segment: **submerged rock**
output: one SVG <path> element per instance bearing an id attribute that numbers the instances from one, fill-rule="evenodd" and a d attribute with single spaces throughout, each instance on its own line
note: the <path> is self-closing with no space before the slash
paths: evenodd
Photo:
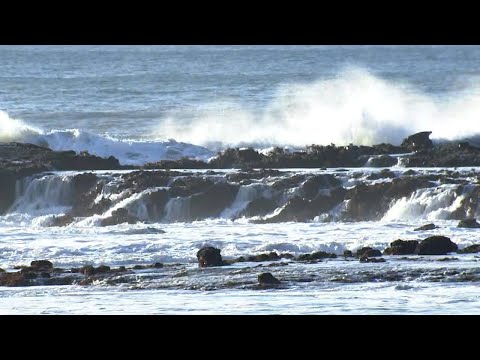
<path id="1" fill-rule="evenodd" d="M 432 230 L 438 228 L 435 224 L 431 223 L 429 224 L 427 224 L 414 229 L 414 231 L 423 231 Z"/>
<path id="2" fill-rule="evenodd" d="M 301 261 L 309 261 L 325 259 L 330 258 L 336 258 L 337 256 L 336 254 L 328 253 L 322 251 L 318 251 L 310 254 L 305 254 L 299 255 L 296 259 L 296 260 Z"/>
<path id="3" fill-rule="evenodd" d="M 198 260 L 199 267 L 205 267 L 220 266 L 224 265 L 221 254 L 221 250 L 213 247 L 204 247 L 199 250 L 196 255 Z"/>
<path id="4" fill-rule="evenodd" d="M 461 220 L 457 226 L 457 227 L 462 228 L 480 228 L 480 224 L 475 220 L 477 219 L 463 219 L 465 220 Z"/>
<path id="5" fill-rule="evenodd" d="M 382 254 L 378 249 L 374 249 L 370 247 L 364 247 L 360 249 L 355 253 L 355 256 L 359 258 L 362 257 L 381 257 L 382 255 Z"/>
<path id="6" fill-rule="evenodd" d="M 258 275 L 258 281 L 260 285 L 277 285 L 281 282 L 270 273 L 262 273 Z"/>
<path id="7" fill-rule="evenodd" d="M 461 249 L 460 249 L 456 252 L 460 254 L 477 253 L 480 252 L 480 244 L 473 244 L 475 245 L 471 245 L 465 248 Z"/>
<path id="8" fill-rule="evenodd" d="M 420 242 L 415 250 L 415 254 L 422 255 L 445 255 L 458 249 L 458 246 L 450 240 L 450 238 L 443 236 L 432 236 L 427 238 Z"/>
<path id="9" fill-rule="evenodd" d="M 365 255 L 361 257 L 359 261 L 362 263 L 381 263 L 386 262 L 386 260 L 382 258 L 371 258 Z"/>

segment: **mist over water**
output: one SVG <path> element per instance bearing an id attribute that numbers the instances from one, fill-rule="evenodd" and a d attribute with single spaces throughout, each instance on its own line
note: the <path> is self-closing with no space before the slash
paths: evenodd
<path id="1" fill-rule="evenodd" d="M 478 136 L 480 130 L 477 125 L 477 120 L 480 113 L 480 82 L 438 98 L 423 92 L 411 84 L 383 79 L 374 75 L 363 69 L 356 68 L 343 71 L 333 78 L 309 83 L 289 84 L 279 86 L 272 100 L 262 109 L 254 111 L 234 102 L 211 103 L 208 110 L 201 111 L 196 119 L 186 126 L 174 117 L 164 119 L 157 128 L 158 133 L 168 134 L 177 139 L 209 147 L 221 145 L 226 146 L 251 145 L 258 147 L 266 147 L 271 145 L 302 147 L 311 144 L 327 145 L 333 143 L 340 145 L 354 144 L 371 145 L 384 142 L 399 145 L 404 138 L 416 132 L 430 130 L 432 139 L 456 140 Z"/>

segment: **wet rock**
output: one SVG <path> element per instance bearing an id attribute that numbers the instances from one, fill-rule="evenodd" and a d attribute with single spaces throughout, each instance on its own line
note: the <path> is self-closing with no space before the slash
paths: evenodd
<path id="1" fill-rule="evenodd" d="M 480 244 L 473 244 L 475 245 L 471 245 L 462 249 L 457 250 L 457 253 L 462 254 L 476 253 L 480 252 Z"/>
<path id="2" fill-rule="evenodd" d="M 113 211 L 110 217 L 103 219 L 102 220 L 100 225 L 103 226 L 110 226 L 124 223 L 133 224 L 137 223 L 139 220 L 138 218 L 128 213 L 128 210 L 124 208 L 120 208 L 114 211 Z"/>
<path id="3" fill-rule="evenodd" d="M 311 261 L 332 258 L 332 259 L 337 257 L 336 254 L 328 253 L 321 251 L 320 251 L 308 254 L 302 254 L 298 256 L 296 260 L 301 261 Z"/>
<path id="4" fill-rule="evenodd" d="M 406 241 L 398 239 L 400 240 L 394 240 L 391 244 L 390 242 L 390 247 L 385 249 L 384 252 L 385 255 L 409 255 L 414 254 L 416 249 L 418 245 L 418 241 L 414 240 L 410 240 Z"/>
<path id="5" fill-rule="evenodd" d="M 32 278 L 30 274 L 37 275 L 34 273 L 26 273 L 16 272 L 12 273 L 8 272 L 3 272 L 5 273 L 0 273 L 0 286 L 6 286 L 10 287 L 21 286 L 29 286 L 33 285 Z"/>
<path id="6" fill-rule="evenodd" d="M 137 193 L 145 190 L 149 188 L 159 187 L 163 187 L 168 185 L 170 181 L 172 176 L 176 176 L 182 173 L 171 171 L 135 171 L 127 173 L 122 175 L 122 183 L 116 188 L 115 192 L 120 192 L 129 188 L 133 193 Z"/>
<path id="7" fill-rule="evenodd" d="M 260 223 L 274 223 L 292 221 L 302 222 L 310 220 L 321 214 L 327 213 L 342 201 L 346 191 L 342 186 L 331 190 L 329 195 L 318 194 L 313 200 L 309 200 L 296 196 L 290 199 L 279 213 L 274 216 L 267 219 L 263 219 L 255 222 Z"/>
<path id="8" fill-rule="evenodd" d="M 300 190 L 303 195 L 304 199 L 312 199 L 317 196 L 320 189 L 327 189 L 335 187 L 340 185 L 341 181 L 332 174 L 321 174 L 310 177 L 301 185 Z"/>
<path id="9" fill-rule="evenodd" d="M 266 253 L 250 256 L 247 257 L 246 261 L 253 262 L 273 261 L 276 261 L 281 259 L 279 255 L 275 252 L 269 252 L 271 253 Z"/>
<path id="10" fill-rule="evenodd" d="M 360 260 L 361 263 L 381 263 L 386 262 L 386 260 L 382 258 L 371 258 L 365 255 L 361 257 Z"/>
<path id="11" fill-rule="evenodd" d="M 213 247 L 205 247 L 201 249 L 197 252 L 197 256 L 199 267 L 205 267 L 220 266 L 224 265 L 221 254 L 220 255 L 221 250 Z"/>
<path id="12" fill-rule="evenodd" d="M 258 281 L 260 285 L 277 285 L 281 282 L 270 273 L 262 273 L 258 275 Z"/>
<path id="13" fill-rule="evenodd" d="M 52 277 L 48 279 L 45 281 L 45 285 L 61 286 L 64 285 L 70 285 L 74 284 L 77 279 L 71 276 L 65 276 L 63 277 Z"/>
<path id="14" fill-rule="evenodd" d="M 465 220 L 461 220 L 457 226 L 457 227 L 462 228 L 480 228 L 480 224 L 475 220 L 477 219 L 463 219 Z"/>
<path id="15" fill-rule="evenodd" d="M 209 163 L 213 168 L 237 168 L 258 167 L 262 167 L 262 161 L 265 157 L 265 155 L 259 153 L 252 148 L 243 149 L 235 148 L 228 148 L 218 154 L 218 156 L 212 159 Z"/>
<path id="16" fill-rule="evenodd" d="M 240 216 L 250 217 L 257 216 L 263 216 L 273 212 L 277 207 L 277 203 L 273 199 L 269 199 L 264 197 L 260 197 L 250 202 L 245 209 L 241 212 Z"/>
<path id="17" fill-rule="evenodd" d="M 101 265 L 95 269 L 95 273 L 98 274 L 102 274 L 107 273 L 111 271 L 111 268 L 109 266 L 103 265 Z"/>
<path id="18" fill-rule="evenodd" d="M 432 132 L 430 131 L 423 131 L 425 132 L 421 132 L 411 135 L 402 141 L 401 147 L 403 147 L 411 151 L 414 151 L 424 149 L 429 149 L 433 147 L 433 144 L 429 137 L 430 136 Z"/>
<path id="19" fill-rule="evenodd" d="M 353 255 L 352 251 L 348 250 L 346 250 L 343 252 L 343 256 L 346 258 L 349 257 L 353 257 Z"/>
<path id="20" fill-rule="evenodd" d="M 345 200 L 349 200 L 346 205 L 346 211 L 344 214 L 344 220 L 361 221 L 378 220 L 384 215 L 389 208 L 392 201 L 410 195 L 415 191 L 422 188 L 428 188 L 434 186 L 426 177 L 403 177 L 394 179 L 390 182 L 385 182 L 369 185 L 362 183 L 347 191 L 345 195 Z"/>
<path id="21" fill-rule="evenodd" d="M 243 181 L 248 181 L 251 183 L 253 179 L 260 179 L 272 177 L 277 177 L 281 175 L 281 171 L 274 169 L 259 169 L 261 170 L 256 170 L 245 172 L 239 172 L 229 173 L 225 176 L 228 181 L 239 183 Z"/>
<path id="22" fill-rule="evenodd" d="M 382 254 L 379 250 L 371 248 L 372 247 L 364 247 L 360 249 L 355 253 L 355 257 L 359 257 L 357 258 L 364 257 L 381 257 L 382 255 Z"/>
<path id="23" fill-rule="evenodd" d="M 48 225 L 54 227 L 59 227 L 68 225 L 74 221 L 76 219 L 70 214 L 66 214 L 64 215 L 56 216 L 54 215 L 51 220 L 51 223 Z"/>
<path id="24" fill-rule="evenodd" d="M 423 231 L 432 230 L 438 228 L 435 224 L 431 223 L 429 224 L 427 224 L 414 229 L 414 231 Z"/>
<path id="25" fill-rule="evenodd" d="M 460 259 L 452 257 L 448 258 L 450 257 L 446 257 L 444 258 L 438 259 L 435 261 L 444 262 L 457 261 Z"/>
<path id="26" fill-rule="evenodd" d="M 381 155 L 379 156 L 371 157 L 368 161 L 366 165 L 366 166 L 375 167 L 389 167 L 393 166 L 397 164 L 397 158 L 387 155 Z"/>
<path id="27" fill-rule="evenodd" d="M 169 193 L 171 197 L 185 197 L 190 196 L 194 194 L 205 192 L 215 185 L 213 181 L 207 178 L 196 176 L 185 176 L 174 179 L 170 185 Z"/>
<path id="28" fill-rule="evenodd" d="M 153 268 L 157 268 L 155 269 L 162 268 L 165 266 L 161 263 L 157 262 L 153 264 L 149 267 Z"/>
<path id="29" fill-rule="evenodd" d="M 416 171 L 415 171 L 411 169 L 408 170 L 404 172 L 403 173 L 404 176 L 412 176 L 417 174 Z"/>
<path id="30" fill-rule="evenodd" d="M 32 261 L 30 265 L 30 268 L 34 271 L 40 272 L 43 271 L 52 271 L 53 269 L 53 265 L 50 261 L 46 260 L 40 260 L 36 261 Z"/>
<path id="31" fill-rule="evenodd" d="M 216 183 L 203 193 L 192 195 L 190 202 L 190 214 L 191 220 L 202 220 L 207 218 L 218 217 L 223 210 L 232 204 L 237 194 L 239 187 L 238 185 L 233 185 L 226 183 Z"/>
<path id="32" fill-rule="evenodd" d="M 427 238 L 420 242 L 415 250 L 415 254 L 422 255 L 445 255 L 458 249 L 458 246 L 450 240 L 450 238 L 443 236 L 432 236 Z"/>
<path id="33" fill-rule="evenodd" d="M 160 221 L 166 214 L 165 210 L 165 206 L 170 199 L 170 197 L 167 190 L 156 190 L 158 191 L 151 192 L 148 196 L 144 201 L 147 211 L 148 215 L 148 219 L 152 221 Z"/>
<path id="34" fill-rule="evenodd" d="M 80 273 L 81 273 L 87 276 L 90 276 L 95 274 L 95 269 L 92 265 L 88 265 L 81 268 L 80 269 Z"/>
<path id="35" fill-rule="evenodd" d="M 0 215 L 3 215 L 10 207 L 13 203 L 15 199 L 16 177 L 14 172 L 10 171 L 0 168 Z"/>
<path id="36" fill-rule="evenodd" d="M 93 173 L 83 173 L 74 176 L 71 181 L 72 186 L 72 190 L 76 193 L 85 193 L 92 189 L 96 184 L 97 182 L 97 176 Z"/>

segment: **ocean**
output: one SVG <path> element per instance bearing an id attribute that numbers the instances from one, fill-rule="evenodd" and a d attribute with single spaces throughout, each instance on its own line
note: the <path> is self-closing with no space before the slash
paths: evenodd
<path id="1" fill-rule="evenodd" d="M 194 195 L 170 197 L 163 210 L 152 205 L 153 193 L 171 191 L 180 174 L 161 186 L 147 186 L 137 191 L 120 188 L 130 170 L 94 171 L 96 184 L 103 186 L 97 201 L 108 199 L 110 206 L 102 212 L 79 217 L 66 226 L 51 226 L 53 219 L 75 208 L 74 178 L 85 171 L 47 172 L 17 181 L 15 202 L 0 218 L 0 268 L 10 271 L 34 260 L 47 259 L 60 268 L 74 268 L 87 265 L 130 266 L 161 262 L 163 269 L 143 269 L 133 273 L 127 282 L 97 280 L 88 285 L 65 285 L 0 287 L 0 313 L 5 314 L 460 314 L 480 313 L 479 268 L 477 254 L 413 257 L 407 260 L 385 255 L 385 263 L 362 263 L 342 258 L 344 251 L 368 246 L 383 251 L 393 240 L 421 240 L 430 235 L 446 235 L 461 248 L 477 243 L 477 229 L 458 228 L 453 213 L 474 195 L 479 168 L 415 168 L 416 173 L 432 177 L 455 175 L 462 183 L 436 181 L 435 187 L 415 190 L 411 195 L 392 201 L 384 212 L 373 219 L 354 221 L 341 215 L 348 209 L 348 201 L 306 221 L 263 223 L 252 221 L 279 214 L 291 198 L 301 192 L 305 179 L 328 175 L 347 190 L 362 182 L 373 185 L 392 180 L 378 175 L 383 169 L 366 167 L 341 169 L 283 169 L 279 174 L 239 183 L 231 203 L 211 216 L 193 216 Z M 0 46 L 0 143 L 25 142 L 60 150 L 85 151 L 102 157 L 115 156 L 122 165 L 141 165 L 162 160 L 176 160 L 186 157 L 207 161 L 228 147 L 251 147 L 265 152 L 276 146 L 299 151 L 310 145 L 370 145 L 384 143 L 400 145 L 403 139 L 418 131 L 431 131 L 432 142 L 461 141 L 479 142 L 480 84 L 480 46 L 131 46 Z M 225 259 L 273 252 L 299 255 L 323 250 L 339 257 L 312 263 L 290 261 L 240 262 L 226 267 L 198 269 L 196 253 L 203 246 L 217 246 Z M 234 169 L 208 173 L 202 170 L 188 171 L 213 184 L 233 183 Z M 121 207 L 143 222 L 102 226 L 102 221 Z M 268 270 L 285 285 L 271 289 L 252 288 L 258 274 Z M 260 198 L 277 202 L 268 214 L 252 216 L 245 212 L 250 202 Z M 407 170 L 400 161 L 389 169 L 398 178 Z M 422 233 L 413 229 L 431 221 L 438 227 Z M 320 186 L 318 194 L 330 193 L 331 185 Z M 298 178 L 292 185 L 281 187 L 280 182 Z M 477 215 L 476 206 L 468 215 Z"/>

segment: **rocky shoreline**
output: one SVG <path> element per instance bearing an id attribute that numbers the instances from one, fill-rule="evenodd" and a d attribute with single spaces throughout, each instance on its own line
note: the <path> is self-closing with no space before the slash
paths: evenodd
<path id="1" fill-rule="evenodd" d="M 353 173 L 348 187 L 342 184 L 342 169 L 337 169 L 335 173 L 302 173 L 282 171 L 265 167 L 303 167 L 327 170 L 326 166 L 344 166 L 353 167 L 364 166 L 367 161 L 371 167 L 391 165 L 389 154 L 411 152 L 401 159 L 406 166 L 433 166 L 480 165 L 480 149 L 463 143 L 434 146 L 429 138 L 430 132 L 424 132 L 408 137 L 400 147 L 384 144 L 369 147 L 361 146 L 340 147 L 312 145 L 307 151 L 290 153 L 274 151 L 269 155 L 262 155 L 252 149 L 228 149 L 207 163 L 184 159 L 176 162 L 163 162 L 148 164 L 143 167 L 123 166 L 113 157 L 104 159 L 85 153 L 77 154 L 73 151 L 57 152 L 35 145 L 14 143 L 0 144 L 0 215 L 4 214 L 16 201 L 18 182 L 25 178 L 33 179 L 37 176 L 49 176 L 51 171 L 132 170 L 117 176 L 113 181 L 89 172 L 77 174 L 70 180 L 72 209 L 66 215 L 54 217 L 51 226 L 63 226 L 72 223 L 76 219 L 104 213 L 126 197 L 141 193 L 152 187 L 158 190 L 142 194 L 149 218 L 144 220 L 125 208 L 115 209 L 108 218 L 102 219 L 101 226 L 150 221 L 165 221 L 169 200 L 176 198 L 185 200 L 188 207 L 180 221 L 195 221 L 218 216 L 233 203 L 241 188 L 253 184 L 269 186 L 268 196 L 260 194 L 252 199 L 238 216 L 255 217 L 252 221 L 263 223 L 294 221 L 309 221 L 321 215 L 326 222 L 332 220 L 331 211 L 344 202 L 345 208 L 339 218 L 333 220 L 346 221 L 378 220 L 384 215 L 393 201 L 409 195 L 419 189 L 435 188 L 442 184 L 456 184 L 459 195 L 467 184 L 476 187 L 450 219 L 460 220 L 467 218 L 478 201 L 480 175 L 473 171 L 463 177 L 454 169 L 432 174 L 409 169 L 400 174 L 386 169 L 371 174 L 360 171 Z M 172 170 L 176 168 L 204 169 L 204 173 Z M 240 168 L 239 171 L 224 173 L 208 169 Z M 106 191 L 116 194 L 116 202 L 106 195 Z"/>
<path id="2" fill-rule="evenodd" d="M 197 284 L 192 287 L 188 282 L 183 283 L 177 279 L 194 275 L 196 279 L 204 279 L 196 283 L 209 282 L 208 290 L 227 288 L 260 289 L 295 286 L 295 284 L 313 281 L 314 276 L 308 270 L 309 266 L 333 260 L 337 265 L 346 262 L 356 261 L 363 265 L 351 274 L 347 274 L 340 266 L 325 269 L 320 281 L 342 282 L 346 283 L 376 281 L 413 281 L 421 279 L 425 281 L 439 281 L 476 282 L 480 281 L 480 271 L 433 269 L 426 268 L 413 271 L 396 267 L 388 270 L 382 269 L 378 271 L 365 264 L 382 264 L 424 260 L 431 256 L 438 262 L 447 262 L 458 261 L 460 257 L 480 252 L 480 244 L 476 244 L 460 250 L 449 238 L 442 236 L 430 236 L 419 242 L 398 240 L 393 242 L 383 251 L 369 247 L 361 248 L 354 252 L 347 250 L 340 256 L 322 251 L 295 256 L 289 253 L 279 253 L 273 252 L 240 257 L 233 259 L 222 259 L 221 250 L 213 247 L 203 247 L 197 253 L 198 265 L 196 269 L 190 264 L 165 264 L 159 263 L 113 268 L 106 265 L 95 266 L 89 265 L 78 268 L 56 268 L 51 261 L 45 260 L 32 261 L 29 266 L 17 266 L 10 273 L 0 268 L 0 286 L 13 287 L 25 286 L 94 285 L 111 285 L 127 284 L 134 289 L 139 287 L 139 281 L 144 285 L 155 283 L 157 287 L 165 289 L 205 289 Z M 276 269 L 296 268 L 301 267 L 302 271 L 295 271 L 295 276 L 284 270 L 276 272 Z M 235 281 L 235 276 L 244 274 L 241 281 Z M 441 258 L 434 255 L 450 255 Z M 225 282 L 225 275 L 230 279 Z M 338 276 L 343 272 L 343 277 Z M 215 278 L 221 275 L 220 279 Z"/>

